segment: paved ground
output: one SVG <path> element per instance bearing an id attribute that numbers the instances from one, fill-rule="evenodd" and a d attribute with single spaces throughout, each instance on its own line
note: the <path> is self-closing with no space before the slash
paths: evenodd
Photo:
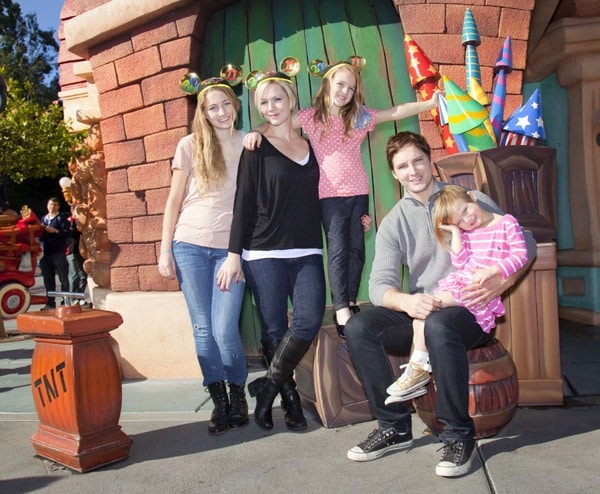
<path id="1" fill-rule="evenodd" d="M 413 421 L 414 446 L 410 451 L 391 454 L 373 462 L 355 463 L 344 458 L 346 450 L 365 438 L 376 422 L 369 422 L 328 430 L 311 416 L 308 433 L 296 434 L 286 431 L 280 409 L 275 410 L 276 424 L 273 432 L 262 432 L 253 422 L 247 428 L 215 437 L 207 434 L 206 425 L 210 412 L 208 397 L 196 380 L 161 381 L 151 380 L 123 382 L 122 429 L 133 441 L 128 459 L 80 475 L 55 463 L 36 456 L 29 439 L 39 427 L 31 395 L 29 371 L 34 342 L 29 338 L 12 336 L 0 343 L 0 493 L 159 493 L 245 492 L 250 493 L 341 493 L 356 492 L 383 493 L 403 491 L 414 493 L 589 493 L 598 491 L 598 459 L 600 452 L 600 339 L 596 339 L 597 328 L 583 328 L 565 322 L 561 327 L 561 357 L 565 383 L 565 405 L 558 407 L 519 408 L 511 422 L 497 436 L 478 441 L 478 453 L 473 471 L 462 478 L 444 479 L 433 474 L 440 445 L 433 436 L 423 434 L 425 427 L 415 414 Z"/>

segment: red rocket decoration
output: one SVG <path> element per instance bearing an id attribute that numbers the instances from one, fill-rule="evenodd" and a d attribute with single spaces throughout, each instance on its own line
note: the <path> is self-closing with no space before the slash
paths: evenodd
<path id="1" fill-rule="evenodd" d="M 435 67 L 419 46 L 409 35 L 405 35 L 404 40 L 405 53 L 411 85 L 413 89 L 418 90 L 423 100 L 429 100 L 438 88 L 437 83 L 441 76 Z M 440 113 L 437 108 L 430 110 L 433 118 L 442 136 L 444 146 L 448 154 L 453 154 L 459 151 L 456 145 L 448 127 L 447 122 L 442 123 L 440 119 Z"/>
<path id="2" fill-rule="evenodd" d="M 478 151 L 499 146 L 523 144 L 534 145 L 546 138 L 541 109 L 539 90 L 535 91 L 529 101 L 519 109 L 503 124 L 503 118 L 506 96 L 506 76 L 512 72 L 512 55 L 511 38 L 507 36 L 494 66 L 495 81 L 491 106 L 487 95 L 482 87 L 477 47 L 482 43 L 471 9 L 467 8 L 464 16 L 461 42 L 465 49 L 466 84 L 467 92 L 461 89 L 448 78 L 443 78 L 445 94 L 440 96 L 438 108 L 431 111 L 442 137 L 447 154 L 461 152 Z M 437 86 L 440 75 L 430 60 L 409 35 L 405 35 L 404 42 L 405 52 L 411 84 L 414 89 L 419 91 L 423 99 L 430 99 Z"/>

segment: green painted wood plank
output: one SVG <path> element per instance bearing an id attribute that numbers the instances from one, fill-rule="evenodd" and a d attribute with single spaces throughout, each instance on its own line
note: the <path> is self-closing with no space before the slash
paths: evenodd
<path id="1" fill-rule="evenodd" d="M 390 85 L 393 104 L 399 104 L 416 100 L 415 92 L 410 84 L 404 51 L 404 31 L 398 14 L 392 0 L 388 1 L 373 2 L 373 6 L 376 23 L 380 31 L 386 60 L 387 75 Z M 401 188 L 394 184 L 393 193 L 380 198 L 379 189 L 375 189 L 375 201 L 378 205 L 379 214 L 385 215 L 401 195 Z M 415 132 L 420 132 L 418 117 L 414 116 L 395 123 L 396 131 L 407 130 Z M 382 168 L 377 168 L 375 172 L 378 177 L 382 177 L 386 173 L 391 177 L 387 163 Z M 403 289 L 408 292 L 408 269 L 403 266 Z"/>
<path id="2" fill-rule="evenodd" d="M 382 41 L 376 25 L 370 2 L 356 2 L 348 0 L 345 5 L 355 54 L 365 57 L 368 64 L 361 74 L 365 90 L 366 105 L 377 109 L 385 109 L 392 106 L 392 100 L 386 76 L 385 60 L 382 55 L 383 51 Z M 388 136 L 393 133 L 395 129 L 393 123 L 380 124 L 369 134 L 362 147 L 362 155 L 370 182 L 371 192 L 369 199 L 369 207 L 375 221 L 380 220 L 381 209 L 376 199 L 381 193 L 381 188 L 386 197 L 393 193 L 394 188 L 397 189 L 388 172 L 381 177 L 377 170 L 387 166 L 384 151 Z M 374 255 L 376 230 L 374 227 L 365 237 L 367 252 L 364 270 L 365 275 L 370 273 Z M 359 297 L 368 299 L 367 278 L 363 277 Z"/>
<path id="3" fill-rule="evenodd" d="M 247 69 L 248 54 L 247 47 L 248 36 L 247 17 L 247 0 L 233 5 L 225 10 L 225 14 L 224 27 L 225 31 L 224 42 L 224 59 L 221 66 L 227 63 L 233 64 L 239 67 L 246 73 Z M 234 88 L 234 91 L 239 98 L 241 103 L 237 126 L 239 129 L 250 130 L 250 113 L 248 95 L 243 82 Z"/>
<path id="4" fill-rule="evenodd" d="M 407 68 L 403 42 L 404 32 L 400 19 L 391 0 L 380 2 L 374 2 L 373 7 L 384 47 L 388 79 L 391 85 L 394 104 L 416 101 L 416 95 L 414 90 L 411 86 Z M 397 130 L 408 130 L 419 133 L 418 117 L 413 117 L 397 122 Z"/>
<path id="5" fill-rule="evenodd" d="M 308 79 L 309 75 L 306 69 L 306 61 L 307 56 L 306 47 L 306 41 L 304 31 L 304 21 L 301 0 L 288 0 L 285 2 L 273 2 L 274 35 L 276 43 L 275 48 L 275 55 L 278 67 L 282 60 L 288 57 L 295 57 L 300 63 L 300 69 L 294 80 L 296 85 L 299 101 L 299 107 L 303 108 L 311 105 L 311 98 L 310 87 Z"/>
<path id="6" fill-rule="evenodd" d="M 246 355 L 261 355 L 261 326 L 256 306 L 253 302 L 251 291 L 248 287 L 246 287 L 242 304 L 239 324 L 242 341 L 244 345 Z"/>
<path id="7" fill-rule="evenodd" d="M 347 7 L 351 30 L 357 54 L 366 57 L 367 61 L 366 69 L 361 73 L 364 84 L 367 105 L 379 109 L 385 109 L 391 107 L 393 103 L 387 75 L 385 51 L 373 11 L 370 5 L 364 2 L 356 2 L 348 1 Z M 370 153 L 367 169 L 371 176 L 372 196 L 374 208 L 375 220 L 379 222 L 392 205 L 396 203 L 398 187 L 389 172 L 384 151 L 387 140 L 395 131 L 395 124 L 391 122 L 378 125 L 368 138 L 368 149 Z"/>
<path id="8" fill-rule="evenodd" d="M 310 62 L 314 60 L 322 60 L 327 61 L 322 24 L 320 16 L 314 1 L 302 1 L 305 34 L 306 50 L 305 71 Z M 309 76 L 309 80 L 311 96 L 311 101 L 313 100 L 321 84 L 321 78 L 312 76 Z"/>
<path id="9" fill-rule="evenodd" d="M 350 30 L 348 25 L 344 3 L 337 0 L 318 0 L 317 4 L 319 9 L 324 35 L 327 63 L 334 63 L 341 60 L 345 60 L 354 53 L 353 45 Z"/>
<path id="10" fill-rule="evenodd" d="M 250 64 L 249 71 L 258 70 L 264 72 L 276 69 L 274 58 L 274 38 L 272 18 L 272 2 L 269 0 L 256 0 L 248 3 L 248 13 L 247 17 L 248 29 L 248 51 Z M 262 123 L 262 119 L 253 106 L 250 112 L 250 119 L 251 127 L 254 127 Z M 250 93 L 250 100 L 253 96 L 252 91 Z"/>
<path id="11" fill-rule="evenodd" d="M 225 33 L 224 25 L 225 23 L 225 10 L 220 10 L 213 13 L 206 26 L 204 37 L 205 41 L 205 45 L 200 62 L 199 66 L 193 68 L 199 75 L 203 79 L 217 75 L 219 67 L 223 65 L 223 61 L 225 57 L 224 52 L 224 45 L 223 40 Z"/>

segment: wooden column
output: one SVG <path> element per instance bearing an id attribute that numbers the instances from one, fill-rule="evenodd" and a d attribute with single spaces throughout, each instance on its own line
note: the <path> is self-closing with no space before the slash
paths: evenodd
<path id="1" fill-rule="evenodd" d="M 541 405 L 561 405 L 563 401 L 563 389 L 560 358 L 558 311 L 556 284 L 556 268 L 557 262 L 556 245 L 552 242 L 538 244 L 536 259 L 529 272 L 509 292 L 503 299 L 506 309 L 506 315 L 503 321 L 498 324 L 495 334 L 497 338 L 511 354 L 517 368 L 519 383 L 519 397 L 518 404 L 522 406 Z"/>

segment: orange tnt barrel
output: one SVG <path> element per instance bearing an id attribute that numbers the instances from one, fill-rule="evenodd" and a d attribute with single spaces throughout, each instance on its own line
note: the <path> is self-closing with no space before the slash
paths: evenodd
<path id="1" fill-rule="evenodd" d="M 516 410 L 518 398 L 518 379 L 515 365 L 511 356 L 498 340 L 493 339 L 487 344 L 469 351 L 467 355 L 469 363 L 469 414 L 473 419 L 475 427 L 475 438 L 479 439 L 495 435 L 506 425 L 510 422 Z M 438 421 L 435 415 L 435 375 L 427 387 L 428 391 L 425 395 L 415 398 L 413 404 L 418 415 L 421 419 L 433 433 L 438 435 L 444 430 L 444 424 Z"/>
<path id="2" fill-rule="evenodd" d="M 31 441 L 37 454 L 80 472 L 84 472 L 128 457 L 131 439 L 122 432 L 118 423 L 121 411 L 122 392 L 120 367 L 111 345 L 109 331 L 118 327 L 123 321 L 118 313 L 99 310 L 83 309 L 78 305 L 57 308 L 53 311 L 30 312 L 17 316 L 17 326 L 20 333 L 33 334 L 35 343 L 31 367 L 31 382 L 33 399 L 40 424 Z"/>

